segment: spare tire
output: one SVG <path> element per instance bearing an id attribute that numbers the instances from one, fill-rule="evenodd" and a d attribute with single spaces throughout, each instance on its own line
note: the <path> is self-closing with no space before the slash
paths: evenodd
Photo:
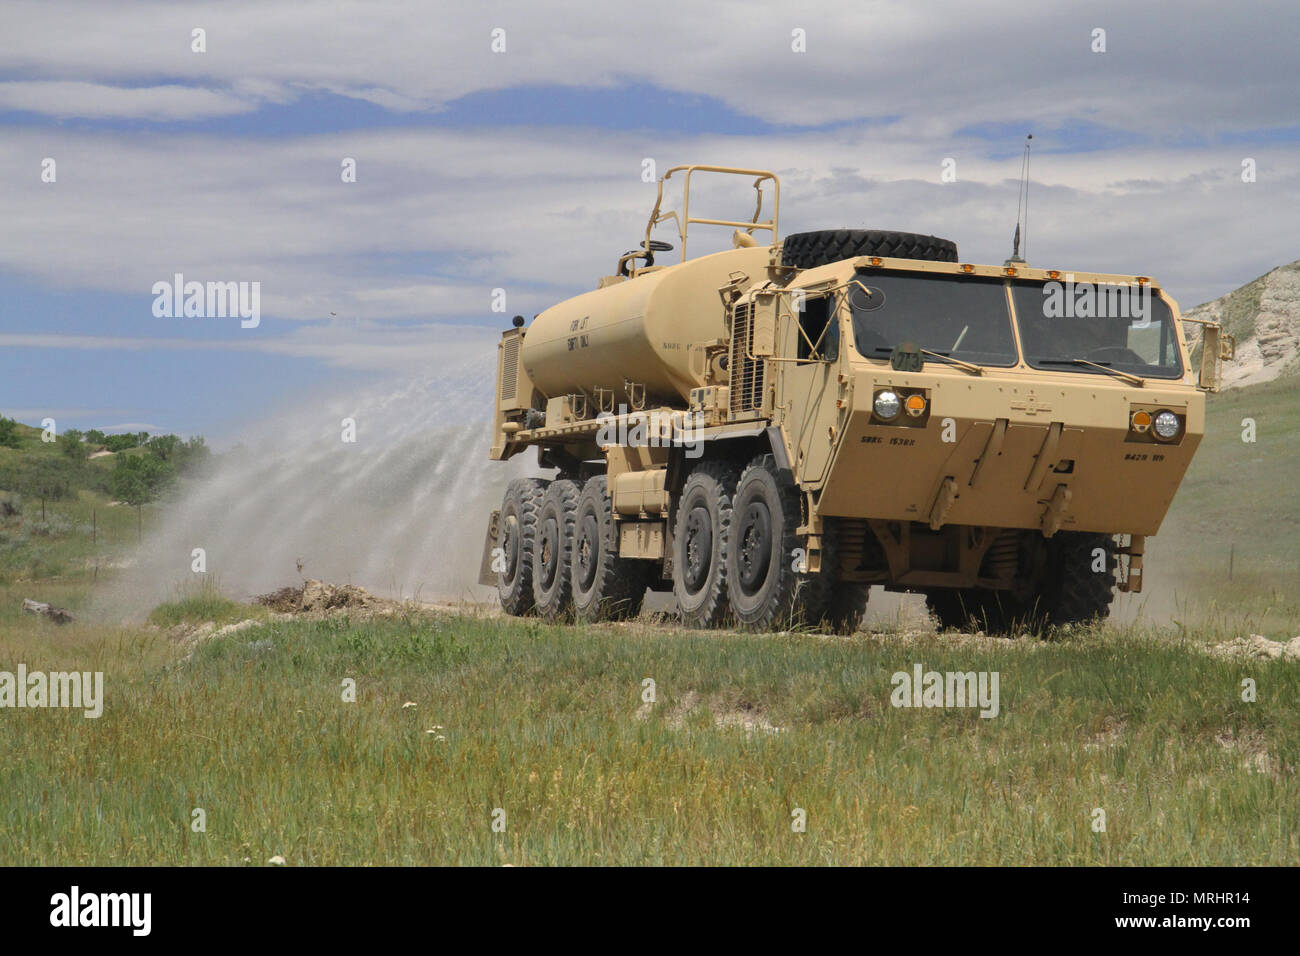
<path id="1" fill-rule="evenodd" d="M 782 264 L 789 267 L 811 268 L 859 256 L 879 256 L 945 262 L 958 262 L 956 242 L 934 236 L 904 232 L 877 230 L 837 229 L 796 233 L 786 237 L 783 247 Z"/>

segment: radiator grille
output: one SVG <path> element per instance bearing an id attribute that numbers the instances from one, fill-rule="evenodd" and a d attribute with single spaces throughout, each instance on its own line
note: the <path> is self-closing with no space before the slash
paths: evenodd
<path id="1" fill-rule="evenodd" d="M 500 397 L 503 402 L 513 401 L 516 396 L 517 373 L 520 348 L 521 336 L 516 335 L 509 338 L 503 343 L 502 368 L 501 375 L 501 392 Z"/>
<path id="2" fill-rule="evenodd" d="M 730 367 L 730 410 L 733 415 L 754 410 L 762 406 L 764 379 L 764 362 L 746 357 L 751 351 L 752 325 L 752 311 L 749 303 L 736 305 L 733 313 Z"/>

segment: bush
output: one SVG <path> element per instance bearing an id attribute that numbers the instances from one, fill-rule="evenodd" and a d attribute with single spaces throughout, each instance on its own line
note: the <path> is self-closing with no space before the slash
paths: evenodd
<path id="1" fill-rule="evenodd" d="M 20 447 L 21 440 L 17 432 L 17 427 L 18 423 L 13 419 L 0 416 L 0 446 L 15 448 Z"/>

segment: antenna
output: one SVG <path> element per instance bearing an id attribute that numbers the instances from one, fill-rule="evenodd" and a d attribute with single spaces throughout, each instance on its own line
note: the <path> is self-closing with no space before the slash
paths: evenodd
<path id="1" fill-rule="evenodd" d="M 1023 238 L 1023 247 L 1027 250 L 1028 191 L 1029 183 L 1028 179 L 1032 132 L 1026 138 L 1022 160 L 1022 168 L 1020 181 L 1018 189 L 1018 202 L 1016 222 L 1016 228 L 1013 239 L 1013 250 L 1011 258 L 1007 260 L 1007 264 L 1026 262 L 1021 254 L 1022 242 Z"/>

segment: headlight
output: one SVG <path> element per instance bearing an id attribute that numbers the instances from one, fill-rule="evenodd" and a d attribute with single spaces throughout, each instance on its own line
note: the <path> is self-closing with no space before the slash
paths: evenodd
<path id="1" fill-rule="evenodd" d="M 1160 412 L 1155 416 L 1153 426 L 1155 432 L 1158 437 L 1168 440 L 1177 436 L 1181 427 L 1181 423 L 1175 414 L 1168 410 Z"/>
<path id="2" fill-rule="evenodd" d="M 888 421 L 897 417 L 901 409 L 901 403 L 899 397 L 894 391 L 886 389 L 877 393 L 874 398 L 873 409 L 878 418 Z"/>

